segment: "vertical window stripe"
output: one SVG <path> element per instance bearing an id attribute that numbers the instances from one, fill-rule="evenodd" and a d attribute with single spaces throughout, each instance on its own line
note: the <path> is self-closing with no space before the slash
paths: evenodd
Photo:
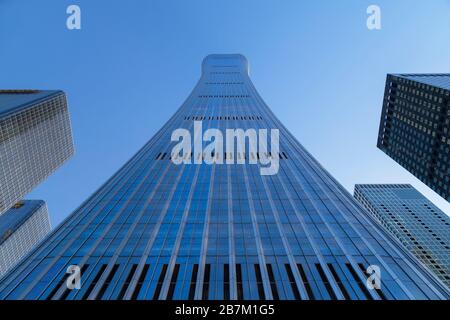
<path id="1" fill-rule="evenodd" d="M 258 292 L 259 296 L 259 300 L 264 300 L 266 299 L 263 285 L 263 281 L 262 278 L 259 264 L 255 264 L 254 266 L 255 274 L 257 282 Z"/>
<path id="2" fill-rule="evenodd" d="M 338 275 L 334 267 L 331 263 L 328 263 L 327 265 L 332 274 L 335 281 L 340 289 L 346 300 L 350 300 L 351 298 L 349 294 L 341 280 Z"/>
<path id="3" fill-rule="evenodd" d="M 112 269 L 97 295 L 96 300 L 101 300 L 108 287 L 117 271 L 118 267 L 119 269 L 119 264 L 115 264 Z"/>
<path id="4" fill-rule="evenodd" d="M 277 287 L 276 282 L 273 271 L 272 265 L 270 264 L 266 264 L 268 274 L 271 288 L 272 293 L 274 301 L 275 300 L 279 300 L 279 295 Z"/>
<path id="5" fill-rule="evenodd" d="M 242 268 L 241 264 L 237 264 L 236 266 L 236 270 L 237 292 L 237 296 L 238 300 L 243 300 L 244 298 L 243 291 L 242 272 Z"/>
<path id="6" fill-rule="evenodd" d="M 315 296 L 312 290 L 311 286 L 304 270 L 302 265 L 301 264 L 297 264 L 297 268 L 299 272 L 302 279 L 302 281 L 307 292 L 308 296 L 310 300 L 315 300 Z"/>
<path id="7" fill-rule="evenodd" d="M 291 268 L 290 264 L 285 264 L 285 268 L 287 273 L 291 288 L 292 291 L 295 299 L 297 300 L 301 300 L 300 292 L 299 292 L 295 279 L 294 275 Z"/>
<path id="8" fill-rule="evenodd" d="M 149 268 L 149 264 L 145 264 L 143 269 L 139 277 L 138 282 L 132 294 L 131 299 L 132 300 L 136 300 L 139 294 L 146 276 Z"/>
<path id="9" fill-rule="evenodd" d="M 161 271 L 157 284 L 152 300 L 157 300 L 159 297 L 162 287 L 167 271 L 168 265 L 166 264 L 164 264 Z"/>
<path id="10" fill-rule="evenodd" d="M 324 272 L 321 265 L 319 264 L 315 264 L 316 268 L 323 283 L 332 301 L 333 300 L 337 300 L 337 297 L 330 284 L 329 281 Z"/>
<path id="11" fill-rule="evenodd" d="M 230 281 L 229 264 L 224 264 L 224 277 L 223 281 L 224 285 L 223 291 L 224 289 L 224 300 L 229 300 L 230 298 Z"/>
<path id="12" fill-rule="evenodd" d="M 173 298 L 174 293 L 178 276 L 180 265 L 179 264 L 175 264 L 174 270 L 172 275 L 170 284 L 167 296 L 167 300 L 172 300 Z"/>
<path id="13" fill-rule="evenodd" d="M 123 285 L 117 299 L 120 300 L 122 300 L 123 299 L 126 292 L 133 277 L 138 265 L 137 264 L 133 264 L 132 268 L 131 268 Z"/>
<path id="14" fill-rule="evenodd" d="M 94 288 L 98 281 L 101 277 L 107 266 L 106 264 L 103 264 L 96 274 L 94 279 L 93 279 L 89 285 L 88 289 L 87 289 L 82 298 L 82 300 L 86 300 L 89 296 Z"/>
<path id="15" fill-rule="evenodd" d="M 211 266 L 210 264 L 206 264 L 205 267 L 203 283 L 202 298 L 203 300 L 207 300 L 208 298 L 209 293 L 210 277 L 210 270 Z"/>
<path id="16" fill-rule="evenodd" d="M 195 296 L 196 284 L 197 280 L 198 270 L 199 265 L 198 264 L 194 264 L 191 278 L 189 294 L 189 300 L 194 300 Z"/>

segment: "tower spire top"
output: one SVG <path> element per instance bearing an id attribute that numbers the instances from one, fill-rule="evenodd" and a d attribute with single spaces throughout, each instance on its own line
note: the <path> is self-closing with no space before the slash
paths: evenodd
<path id="1" fill-rule="evenodd" d="M 202 65 L 202 73 L 204 74 L 214 72 L 242 72 L 249 76 L 249 64 L 247 59 L 244 55 L 240 54 L 210 54 L 204 58 Z"/>

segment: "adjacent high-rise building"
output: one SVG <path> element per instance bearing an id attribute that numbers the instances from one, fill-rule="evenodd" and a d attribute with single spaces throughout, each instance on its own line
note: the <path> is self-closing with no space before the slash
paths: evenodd
<path id="1" fill-rule="evenodd" d="M 21 259 L 39 242 L 50 232 L 51 227 L 46 205 L 44 201 L 30 200 L 26 200 L 17 203 L 4 214 L 0 216 L 0 277 L 2 276 Z"/>
<path id="2" fill-rule="evenodd" d="M 406 248 L 420 260 L 450 288 L 450 218 L 413 187 L 407 184 L 370 184 L 366 185 L 356 185 L 354 195 L 355 197 L 385 229 L 401 242 Z"/>
<path id="3" fill-rule="evenodd" d="M 450 74 L 388 74 L 378 139 L 378 147 L 407 170 L 431 188 L 445 199 L 450 201 Z"/>
<path id="4" fill-rule="evenodd" d="M 0 90 L 0 215 L 19 201 L 38 184 L 51 174 L 69 158 L 73 155 L 74 151 L 68 108 L 65 94 L 61 91 L 17 90 Z"/>
<path id="5" fill-rule="evenodd" d="M 448 299 L 448 289 L 399 243 L 393 239 L 337 181 L 315 160 L 275 116 L 261 98 L 250 80 L 248 61 L 241 55 L 209 55 L 203 62 L 202 75 L 196 87 L 181 107 L 143 148 L 70 216 L 26 258 L 2 279 L 0 285 L 0 299 L 48 299 L 59 300 L 98 299 L 224 300 L 233 299 Z M 225 138 L 226 129 L 232 132 L 241 128 L 246 147 L 229 150 L 225 153 L 219 148 L 221 137 Z M 68 276 L 79 271 L 81 275 L 81 289 L 70 290 L 66 282 L 77 278 Z M 213 140 L 217 142 L 215 150 L 207 148 Z M 181 155 L 177 147 L 181 142 L 185 148 Z M 264 140 L 269 140 L 269 151 L 264 148 Z M 270 129 L 270 135 L 264 136 L 264 129 Z M 194 146 L 193 151 L 188 147 L 190 139 Z M 269 159 L 273 170 L 267 171 Z M 209 165 L 210 156 L 217 160 Z M 259 144 L 254 143 L 258 131 Z M 225 144 L 238 140 L 229 138 Z M 229 164 L 220 164 L 224 158 Z M 182 158 L 183 163 L 175 164 Z"/>

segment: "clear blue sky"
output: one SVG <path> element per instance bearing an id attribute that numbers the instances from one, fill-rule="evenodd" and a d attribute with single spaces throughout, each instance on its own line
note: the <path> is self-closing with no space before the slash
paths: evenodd
<path id="1" fill-rule="evenodd" d="M 148 0 L 111 1 L 101 0 L 48 0 L 44 1 L 0 0 L 0 88 L 24 88 L 63 89 L 68 95 L 76 149 L 75 156 L 28 197 L 47 200 L 53 224 L 59 223 L 87 198 L 139 149 L 165 122 L 183 102 L 200 76 L 200 65 L 204 56 L 211 53 L 242 53 L 250 60 L 252 79 L 266 102 L 306 148 L 351 192 L 355 183 L 411 183 L 450 215 L 450 205 L 376 148 L 376 142 L 386 74 L 393 73 L 450 72 L 450 2 L 442 0 L 425 1 L 393 0 L 300 1 L 228 0 Z M 79 4 L 82 10 L 82 31 L 69 31 L 66 27 L 66 7 L 71 4 Z M 382 10 L 382 31 L 369 31 L 366 26 L 366 8 L 371 4 L 378 4 Z"/>

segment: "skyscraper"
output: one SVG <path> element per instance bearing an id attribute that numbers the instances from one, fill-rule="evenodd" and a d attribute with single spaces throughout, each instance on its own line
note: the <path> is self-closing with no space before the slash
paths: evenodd
<path id="1" fill-rule="evenodd" d="M 358 203 L 297 141 L 274 115 L 259 96 L 250 79 L 248 61 L 241 55 L 209 55 L 203 62 L 202 75 L 193 92 L 178 110 L 147 144 L 108 181 L 59 226 L 28 258 L 14 268 L 0 283 L 0 299 L 182 299 L 226 300 L 244 299 L 445 299 L 449 296 L 445 287 L 377 224 Z M 271 152 L 256 151 L 249 145 L 250 153 L 239 148 L 225 154 L 209 150 L 206 142 L 200 140 L 200 148 L 208 151 L 199 151 L 199 134 L 194 134 L 194 151 L 181 154 L 187 163 L 175 164 L 178 153 L 172 152 L 177 143 L 172 141 L 174 135 L 198 129 L 200 121 L 203 127 L 222 132 L 241 128 L 248 133 L 246 147 L 250 142 L 251 130 L 279 129 L 279 151 L 276 147 L 275 130 L 270 137 Z M 67 268 L 76 265 L 81 271 L 81 290 L 69 290 Z M 268 175 L 262 174 L 263 163 L 250 163 L 264 158 L 280 161 L 278 170 Z M 381 288 L 377 284 L 366 286 L 368 266 L 380 268 Z M 243 160 L 241 164 L 208 164 L 203 161 L 211 153 L 214 158 Z"/>
<path id="2" fill-rule="evenodd" d="M 46 205 L 44 201 L 29 200 L 19 202 L 10 209 L 4 214 L 0 216 L 0 277 L 2 276 L 23 257 L 40 241 L 50 232 L 51 228 Z"/>
<path id="3" fill-rule="evenodd" d="M 431 188 L 445 199 L 450 202 L 450 74 L 388 74 L 387 79 L 384 100 L 378 139 L 378 147 L 407 170 Z"/>
<path id="4" fill-rule="evenodd" d="M 69 116 L 65 94 L 61 91 L 17 90 L 0 90 L 0 215 L 20 200 L 38 184 L 51 174 L 69 158 L 73 155 L 74 151 Z"/>
<path id="5" fill-rule="evenodd" d="M 410 185 L 400 184 L 387 185 L 382 183 L 373 185 L 356 185 L 354 196 L 371 214 L 378 221 L 413 254 L 420 260 L 450 288 L 450 218 L 425 197 Z"/>

